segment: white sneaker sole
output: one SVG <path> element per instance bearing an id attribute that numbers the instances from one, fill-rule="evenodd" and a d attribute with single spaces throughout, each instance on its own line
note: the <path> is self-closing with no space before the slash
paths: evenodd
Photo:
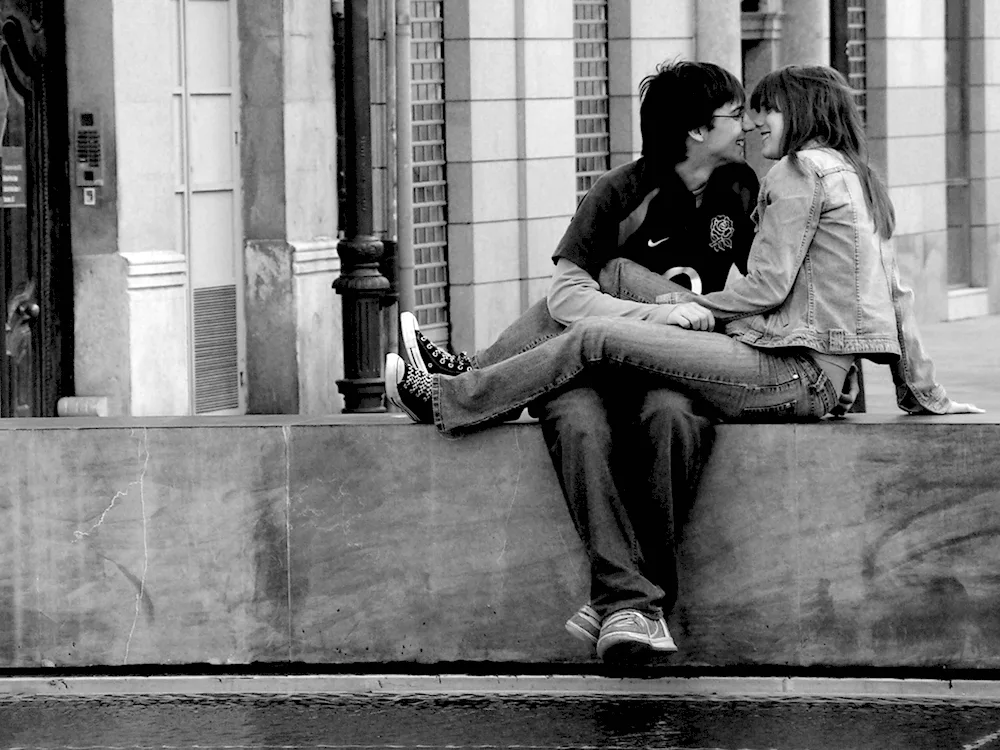
<path id="1" fill-rule="evenodd" d="M 420 418 L 404 404 L 398 390 L 398 383 L 403 377 L 405 373 L 405 364 L 399 356 L 390 352 L 386 357 L 385 368 L 385 388 L 387 399 L 394 405 L 403 411 L 415 422 L 420 423 Z"/>
<path id="2" fill-rule="evenodd" d="M 421 351 L 417 342 L 416 333 L 419 327 L 416 317 L 411 312 L 405 311 L 400 314 L 399 324 L 404 346 L 404 353 L 408 363 L 411 366 L 424 373 L 429 372 L 421 354 Z"/>
<path id="3" fill-rule="evenodd" d="M 600 658 L 605 658 L 611 651 L 611 656 L 617 659 L 625 656 L 632 657 L 645 653 L 653 652 L 672 653 L 678 650 L 672 638 L 649 639 L 638 635 L 624 634 L 615 634 L 614 638 L 599 639 L 597 643 L 597 653 Z"/>

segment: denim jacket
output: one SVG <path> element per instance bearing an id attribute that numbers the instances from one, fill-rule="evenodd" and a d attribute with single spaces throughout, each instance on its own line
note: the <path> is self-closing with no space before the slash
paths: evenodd
<path id="1" fill-rule="evenodd" d="M 750 252 L 747 274 L 730 282 L 724 290 L 705 295 L 679 293 L 658 297 L 659 302 L 695 301 L 710 309 L 729 335 L 758 348 L 805 347 L 822 353 L 856 355 L 891 365 L 899 408 L 909 412 L 945 413 L 950 402 L 943 388 L 935 382 L 933 365 L 922 346 L 916 326 L 912 291 L 902 286 L 892 242 L 882 240 L 876 232 L 856 170 L 838 152 L 827 148 L 810 148 L 799 152 L 795 161 L 786 155 L 769 171 L 762 182 L 756 213 L 757 233 Z"/>

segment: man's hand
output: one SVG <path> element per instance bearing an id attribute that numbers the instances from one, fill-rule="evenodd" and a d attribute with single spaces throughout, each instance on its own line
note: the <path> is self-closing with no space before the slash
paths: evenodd
<path id="1" fill-rule="evenodd" d="M 666 314 L 662 322 L 691 330 L 708 331 L 713 331 L 715 326 L 714 315 L 710 310 L 696 302 L 688 302 L 672 305 L 664 305 Z"/>

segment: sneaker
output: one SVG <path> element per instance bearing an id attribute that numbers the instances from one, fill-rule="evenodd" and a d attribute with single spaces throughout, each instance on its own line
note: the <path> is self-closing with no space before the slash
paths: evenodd
<path id="1" fill-rule="evenodd" d="M 431 390 L 432 381 L 431 376 L 412 367 L 396 354 L 391 352 L 387 354 L 385 365 L 385 389 L 388 400 L 408 414 L 415 422 L 433 424 L 433 412 Z"/>
<path id="2" fill-rule="evenodd" d="M 597 655 L 602 658 L 609 657 L 635 656 L 649 651 L 666 652 L 676 652 L 677 648 L 670 635 L 663 617 L 653 619 L 634 609 L 624 609 L 607 616 L 602 624 L 597 645 Z"/>
<path id="3" fill-rule="evenodd" d="M 405 354 L 409 364 L 424 373 L 454 376 L 473 369 L 471 361 L 465 351 L 456 356 L 436 345 L 428 339 L 420 332 L 416 317 L 410 312 L 401 312 L 400 317 L 400 329 L 403 340 Z"/>
<path id="4" fill-rule="evenodd" d="M 601 628 L 601 620 L 595 609 L 589 603 L 582 606 L 565 624 L 565 628 L 570 634 L 579 639 L 594 645 L 599 639 Z"/>

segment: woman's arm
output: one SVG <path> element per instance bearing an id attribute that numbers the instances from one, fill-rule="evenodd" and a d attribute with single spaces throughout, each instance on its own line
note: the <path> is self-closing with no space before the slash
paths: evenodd
<path id="1" fill-rule="evenodd" d="M 724 290 L 703 295 L 677 293 L 658 297 L 657 302 L 671 303 L 695 301 L 712 311 L 720 323 L 769 311 L 781 305 L 789 294 L 817 229 L 825 197 L 822 182 L 814 172 L 801 163 L 793 164 L 786 157 L 774 167 L 764 180 L 765 204 L 760 226 L 752 245 L 747 263 L 747 272 L 744 276 L 731 279 Z"/>
<path id="2" fill-rule="evenodd" d="M 887 242 L 881 242 L 880 249 L 883 269 L 890 284 L 901 356 L 891 367 L 898 408 L 913 414 L 929 413 L 933 414 L 982 413 L 981 409 L 969 404 L 953 402 L 947 395 L 944 388 L 936 382 L 934 365 L 924 349 L 915 320 L 913 291 L 901 284 L 895 256 Z"/>

